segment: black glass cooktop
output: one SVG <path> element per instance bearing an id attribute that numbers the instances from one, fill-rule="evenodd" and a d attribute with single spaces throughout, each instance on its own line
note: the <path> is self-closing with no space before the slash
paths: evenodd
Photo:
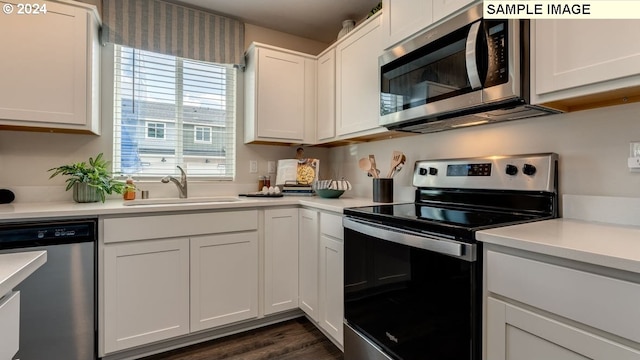
<path id="1" fill-rule="evenodd" d="M 452 207 L 437 205 L 430 205 L 422 203 L 405 203 L 407 204 L 379 205 L 344 209 L 345 215 L 368 220 L 384 225 L 420 232 L 435 233 L 463 240 L 473 240 L 473 232 L 493 227 L 519 223 L 542 219 L 542 215 L 528 214 L 506 211 L 496 211 L 458 207 Z"/>

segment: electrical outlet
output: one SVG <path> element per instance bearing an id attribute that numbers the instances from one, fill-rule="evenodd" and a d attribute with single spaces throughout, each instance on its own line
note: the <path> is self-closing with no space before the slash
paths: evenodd
<path id="1" fill-rule="evenodd" d="M 630 145 L 630 151 L 628 161 L 628 167 L 630 171 L 635 172 L 640 172 L 640 142 L 631 142 Z"/>
<path id="2" fill-rule="evenodd" d="M 250 160 L 249 171 L 251 173 L 257 173 L 258 171 L 258 161 L 256 160 Z"/>
<path id="3" fill-rule="evenodd" d="M 276 165 L 275 161 L 268 161 L 267 164 L 268 171 L 267 172 L 271 174 L 276 172 Z"/>

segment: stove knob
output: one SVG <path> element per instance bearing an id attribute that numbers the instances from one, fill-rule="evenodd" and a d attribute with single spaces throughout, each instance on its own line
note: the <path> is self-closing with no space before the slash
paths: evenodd
<path id="1" fill-rule="evenodd" d="M 506 167 L 505 171 L 507 175 L 515 176 L 518 172 L 518 168 L 514 165 L 508 164 Z"/>
<path id="2" fill-rule="evenodd" d="M 429 171 L 429 175 L 437 175 L 438 171 L 438 169 L 436 168 L 431 167 L 427 170 Z"/>
<path id="3" fill-rule="evenodd" d="M 534 165 L 529 164 L 525 164 L 522 169 L 523 173 L 526 175 L 531 176 L 535 174 L 537 169 L 536 168 Z"/>
<path id="4" fill-rule="evenodd" d="M 426 168 L 419 168 L 419 174 L 422 175 L 427 175 L 428 171 Z"/>

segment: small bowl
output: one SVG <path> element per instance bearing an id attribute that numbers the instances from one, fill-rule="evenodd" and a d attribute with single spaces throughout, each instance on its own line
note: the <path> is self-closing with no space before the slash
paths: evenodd
<path id="1" fill-rule="evenodd" d="M 317 195 L 323 198 L 338 198 L 346 191 L 342 190 L 324 189 L 316 189 L 315 191 Z"/>

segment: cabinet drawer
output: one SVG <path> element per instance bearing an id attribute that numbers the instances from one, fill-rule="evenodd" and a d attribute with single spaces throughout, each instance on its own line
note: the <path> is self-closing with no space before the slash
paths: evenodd
<path id="1" fill-rule="evenodd" d="M 560 266 L 491 251 L 487 251 L 487 287 L 489 291 L 582 323 L 640 343 L 640 333 L 637 328 L 640 323 L 640 313 L 637 309 L 640 296 L 640 284 L 621 280 Z"/>
<path id="2" fill-rule="evenodd" d="M 343 235 L 342 216 L 326 213 L 320 213 L 320 230 L 322 234 L 325 234 L 338 239 L 343 239 Z"/>
<path id="3" fill-rule="evenodd" d="M 19 327 L 20 309 L 19 305 L 20 301 L 20 292 L 14 292 L 9 294 L 4 298 L 0 299 L 0 359 L 12 359 L 19 349 Z"/>
<path id="4" fill-rule="evenodd" d="M 257 210 L 243 211 L 217 212 L 190 214 L 147 216 L 124 218 L 104 219 L 104 243 L 151 239 L 219 233 L 254 230 L 258 229 Z"/>

